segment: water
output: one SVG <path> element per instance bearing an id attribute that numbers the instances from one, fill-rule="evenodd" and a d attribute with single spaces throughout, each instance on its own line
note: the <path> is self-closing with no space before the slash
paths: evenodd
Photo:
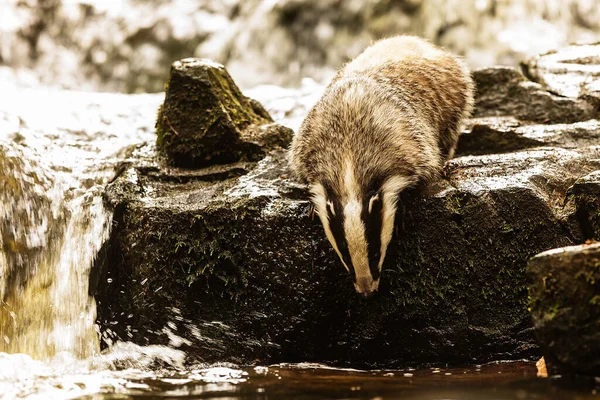
<path id="1" fill-rule="evenodd" d="M 0 391 L 7 398 L 26 397 L 32 399 L 67 398 L 76 399 L 167 399 L 180 398 L 193 399 L 324 399 L 462 399 L 573 399 L 582 400 L 598 398 L 593 383 L 575 390 L 568 388 L 568 383 L 560 380 L 536 378 L 536 369 L 533 363 L 525 362 L 496 363 L 480 366 L 394 370 L 363 371 L 347 369 L 337 369 L 317 364 L 283 364 L 268 366 L 240 368 L 233 365 L 183 367 L 183 354 L 160 346 L 141 347 L 129 344 L 120 344 L 104 355 L 77 362 L 60 356 L 49 365 L 34 361 L 24 355 L 0 356 L 0 367 L 8 356 L 17 368 L 8 373 L 0 368 Z"/>
<path id="2" fill-rule="evenodd" d="M 123 151 L 130 145 L 152 139 L 152 127 L 156 108 L 162 99 L 162 95 L 118 96 L 20 89 L 5 85 L 0 103 L 0 234 L 0 352 L 25 353 L 39 360 L 48 361 L 61 352 L 68 352 L 81 359 L 99 353 L 99 342 L 95 324 L 96 313 L 94 299 L 88 295 L 89 271 L 96 255 L 109 234 L 111 215 L 103 206 L 101 195 L 106 182 L 113 177 L 116 164 L 123 159 Z"/>

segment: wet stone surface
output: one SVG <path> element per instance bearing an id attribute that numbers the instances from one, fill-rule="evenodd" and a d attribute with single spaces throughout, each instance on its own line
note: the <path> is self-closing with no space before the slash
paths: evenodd
<path id="1" fill-rule="evenodd" d="M 548 90 L 561 96 L 572 97 L 590 98 L 600 105 L 600 43 L 593 44 L 576 44 L 535 57 L 523 64 L 524 70 L 532 79 L 541 84 Z"/>
<path id="2" fill-rule="evenodd" d="M 118 178 L 106 188 L 105 201 L 115 211 L 112 235 L 95 265 L 99 283 L 96 298 L 105 344 L 122 337 L 137 343 L 170 343 L 180 346 L 193 360 L 262 363 L 285 361 L 317 361 L 347 366 L 390 367 L 438 362 L 457 363 L 538 356 L 538 352 L 528 311 L 526 261 L 541 251 L 599 237 L 593 207 L 599 203 L 588 183 L 600 168 L 600 135 L 597 111 L 583 100 L 553 96 L 512 69 L 498 68 L 474 73 L 480 86 L 475 117 L 460 141 L 458 157 L 450 161 L 438 183 L 402 195 L 396 231 L 383 272 L 379 294 L 367 302 L 356 296 L 351 281 L 325 237 L 319 222 L 311 216 L 306 188 L 290 179 L 284 150 L 274 150 L 258 162 L 235 163 L 205 170 L 186 170 L 170 167 L 154 155 L 152 143 L 132 151 Z"/>
<path id="3" fill-rule="evenodd" d="M 474 117 L 505 116 L 510 116 L 520 120 L 546 124 L 567 123 L 582 121 L 598 117 L 599 113 L 598 102 L 588 98 L 566 97 L 556 95 L 546 90 L 542 85 L 528 80 L 519 72 L 513 68 L 501 67 L 494 67 L 475 71 L 473 75 L 477 88 Z"/>

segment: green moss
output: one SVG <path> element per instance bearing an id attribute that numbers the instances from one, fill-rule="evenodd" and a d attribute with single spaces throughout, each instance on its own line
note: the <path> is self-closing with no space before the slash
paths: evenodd
<path id="1" fill-rule="evenodd" d="M 502 226 L 502 232 L 506 233 L 510 233 L 514 230 L 513 229 L 509 224 L 505 223 Z"/>
<path id="2" fill-rule="evenodd" d="M 182 166 L 200 166 L 218 163 L 230 163 L 246 156 L 251 158 L 262 152 L 257 145 L 245 142 L 242 137 L 243 131 L 250 125 L 271 122 L 270 118 L 266 119 L 255 113 L 250 101 L 241 93 L 225 69 L 206 64 L 185 65 L 180 62 L 171 68 L 169 83 L 166 87 L 165 100 L 158 114 L 156 127 L 157 137 L 157 146 L 169 156 L 172 163 Z"/>

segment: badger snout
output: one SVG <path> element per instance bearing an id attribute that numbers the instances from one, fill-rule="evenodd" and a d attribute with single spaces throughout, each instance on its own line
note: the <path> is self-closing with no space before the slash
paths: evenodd
<path id="1" fill-rule="evenodd" d="M 362 278 L 357 278 L 355 283 L 354 283 L 356 291 L 361 295 L 366 298 L 371 297 L 378 289 L 379 284 L 379 280 L 374 280 L 370 277 L 360 277 Z"/>

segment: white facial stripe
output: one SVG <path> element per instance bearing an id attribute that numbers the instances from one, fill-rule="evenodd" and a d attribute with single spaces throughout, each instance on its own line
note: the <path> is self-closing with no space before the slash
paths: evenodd
<path id="1" fill-rule="evenodd" d="M 376 195 L 372 197 L 371 198 L 369 202 L 368 211 L 370 214 L 372 211 L 373 203 L 378 200 L 379 200 L 379 194 Z"/>
<path id="2" fill-rule="evenodd" d="M 399 192 L 414 183 L 411 180 L 401 176 L 394 176 L 386 181 L 382 187 L 383 199 L 383 217 L 381 233 L 381 242 L 379 268 L 381 270 L 385 257 L 388 245 L 391 240 L 393 231 L 396 211 L 396 204 Z"/>
<path id="3" fill-rule="evenodd" d="M 349 200 L 358 199 L 358 185 L 355 178 L 351 160 L 346 160 L 346 169 L 344 179 L 344 184 L 347 191 L 347 196 Z"/>
<path id="4" fill-rule="evenodd" d="M 363 222 L 361 218 L 362 204 L 359 197 L 358 186 L 355 179 L 351 162 L 348 161 L 346 165 L 345 184 L 348 200 L 344 208 L 344 231 L 348 245 L 348 248 L 357 279 L 364 278 L 372 279 L 369 267 L 368 256 L 368 248 L 366 238 L 366 230 Z"/>
<path id="5" fill-rule="evenodd" d="M 343 260 L 340 250 L 339 250 L 332 232 L 330 227 L 329 222 L 327 211 L 327 205 L 328 203 L 326 199 L 325 190 L 322 184 L 315 184 L 311 186 L 310 191 L 312 194 L 312 199 L 315 206 L 316 211 L 321 221 L 327 238 L 338 255 L 344 266 L 349 272 L 349 268 Z"/>
<path id="6" fill-rule="evenodd" d="M 344 231 L 348 244 L 348 248 L 357 279 L 363 277 L 371 279 L 371 275 L 369 267 L 368 256 L 368 249 L 367 245 L 365 227 L 361 217 L 361 202 L 356 199 L 351 199 L 346 205 L 344 209 Z"/>

